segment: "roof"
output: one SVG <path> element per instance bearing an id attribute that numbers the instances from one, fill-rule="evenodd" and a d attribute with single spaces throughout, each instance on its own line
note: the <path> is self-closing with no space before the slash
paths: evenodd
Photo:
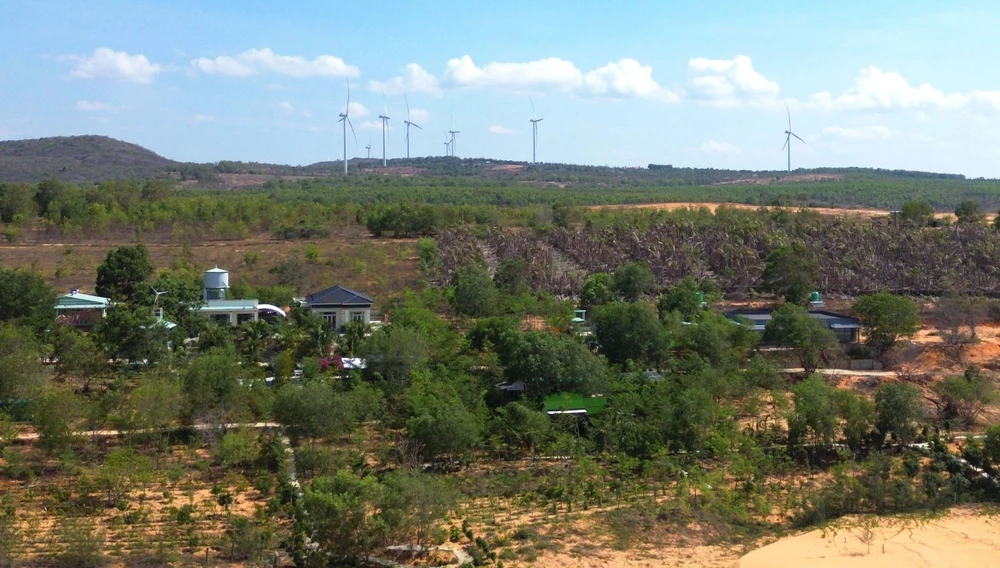
<path id="1" fill-rule="evenodd" d="M 604 410 L 607 405 L 607 401 L 604 397 L 596 396 L 588 397 L 578 393 L 559 393 L 546 396 L 543 403 L 545 411 L 550 415 L 563 414 L 597 414 Z"/>
<path id="2" fill-rule="evenodd" d="M 830 329 L 858 329 L 862 326 L 857 318 L 832 312 L 820 310 L 809 310 L 809 316 L 818 320 Z M 772 311 L 765 309 L 748 309 L 734 311 L 725 313 L 725 317 L 737 323 L 744 319 L 750 321 L 750 327 L 756 331 L 764 331 L 767 323 L 771 320 Z"/>
<path id="3" fill-rule="evenodd" d="M 257 304 L 257 311 L 266 311 L 275 313 L 283 317 L 288 317 L 285 311 L 277 306 L 270 304 Z"/>
<path id="4" fill-rule="evenodd" d="M 224 269 L 222 269 L 217 266 L 214 267 L 214 268 L 206 270 L 205 273 L 228 273 L 228 271 Z"/>
<path id="5" fill-rule="evenodd" d="M 360 292 L 338 285 L 306 296 L 305 301 L 309 306 L 318 305 L 368 306 L 373 304 L 372 298 Z"/>
<path id="6" fill-rule="evenodd" d="M 111 302 L 109 298 L 85 294 L 77 292 L 73 292 L 59 297 L 56 306 L 56 310 L 81 309 L 105 309 L 110 306 Z"/>
<path id="7" fill-rule="evenodd" d="M 243 300 L 208 300 L 205 305 L 200 307 L 198 311 L 205 312 L 226 312 L 249 311 L 256 311 L 258 307 L 258 300 L 254 299 L 247 299 Z"/>

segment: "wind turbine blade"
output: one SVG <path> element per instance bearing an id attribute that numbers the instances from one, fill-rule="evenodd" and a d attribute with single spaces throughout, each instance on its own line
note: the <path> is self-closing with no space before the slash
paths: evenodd
<path id="1" fill-rule="evenodd" d="M 535 111 L 535 107 L 533 103 L 533 98 L 529 96 L 529 100 L 531 104 L 532 110 L 532 118 L 534 121 L 536 113 Z"/>
<path id="2" fill-rule="evenodd" d="M 788 137 L 786 137 L 786 140 L 781 149 L 783 151 L 785 149 L 789 142 L 788 141 Z"/>
<path id="3" fill-rule="evenodd" d="M 411 122 L 410 124 L 415 127 L 422 130 L 422 127 L 415 123 L 413 123 Z"/>
<path id="4" fill-rule="evenodd" d="M 804 143 L 806 142 L 802 139 L 802 138 L 797 135 L 793 133 L 790 133 L 790 134 Z"/>
<path id="5" fill-rule="evenodd" d="M 355 142 L 356 146 L 358 144 L 355 130 L 352 123 L 349 118 L 350 117 L 345 117 L 346 123 L 350 126 Z M 345 156 L 346 154 L 346 147 L 345 149 Z"/>
<path id="6" fill-rule="evenodd" d="M 408 97 L 407 99 L 405 92 L 404 94 L 404 100 L 406 104 L 407 113 L 407 117 L 406 118 L 408 122 L 410 119 L 410 108 L 408 102 Z"/>
<path id="7" fill-rule="evenodd" d="M 786 111 L 788 118 L 788 130 L 791 131 L 791 130 L 790 110 L 788 105 L 786 102 Z"/>
<path id="8" fill-rule="evenodd" d="M 345 115 L 349 115 L 350 97 L 350 87 L 349 78 L 347 81 L 347 105 L 345 108 Z"/>

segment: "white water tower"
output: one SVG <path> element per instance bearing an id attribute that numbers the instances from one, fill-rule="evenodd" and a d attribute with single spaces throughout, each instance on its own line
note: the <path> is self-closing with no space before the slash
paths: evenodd
<path id="1" fill-rule="evenodd" d="M 204 272 L 204 284 L 203 288 L 204 300 L 226 300 L 226 293 L 229 288 L 229 272 L 217 266 Z"/>

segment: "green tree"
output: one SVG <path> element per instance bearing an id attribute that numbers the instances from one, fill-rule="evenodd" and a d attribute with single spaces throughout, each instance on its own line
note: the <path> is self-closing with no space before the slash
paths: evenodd
<path id="1" fill-rule="evenodd" d="M 182 390 L 187 401 L 187 416 L 216 413 L 227 422 L 237 421 L 233 417 L 245 410 L 246 400 L 240 383 L 249 380 L 246 372 L 233 352 L 227 350 L 213 349 L 190 360 L 188 366 L 181 372 Z"/>
<path id="2" fill-rule="evenodd" d="M 353 321 L 345 324 L 343 331 L 338 341 L 338 349 L 343 356 L 350 357 L 355 357 L 359 350 L 365 338 L 370 332 L 370 325 L 362 321 Z"/>
<path id="3" fill-rule="evenodd" d="M 154 298 L 155 305 L 162 310 L 164 319 L 175 324 L 183 333 L 184 338 L 197 336 L 207 327 L 209 320 L 198 308 L 204 305 L 201 277 L 189 273 L 174 271 L 168 271 L 161 274 L 152 285 L 156 292 L 160 292 L 159 298 Z"/>
<path id="4" fill-rule="evenodd" d="M 136 484 L 144 484 L 151 481 L 153 472 L 152 461 L 147 457 L 137 453 L 129 448 L 113 450 L 98 469 L 96 480 L 98 485 L 105 493 L 106 501 L 108 506 L 114 506 L 126 498 L 135 488 Z"/>
<path id="5" fill-rule="evenodd" d="M 0 401 L 24 398 L 32 398 L 38 395 L 46 381 L 46 373 L 41 363 L 42 347 L 29 330 L 14 323 L 0 323 Z"/>
<path id="6" fill-rule="evenodd" d="M 62 199 L 69 190 L 68 185 L 60 180 L 52 178 L 48 178 L 38 183 L 35 189 L 34 197 L 38 211 L 41 215 L 45 215 L 49 208 L 49 205 L 58 200 Z"/>
<path id="7" fill-rule="evenodd" d="M 819 273 L 819 264 L 813 253 L 802 242 L 796 242 L 790 245 L 781 246 L 773 250 L 768 256 L 765 263 L 765 269 L 761 276 L 761 280 L 764 290 L 782 296 L 787 303 L 798 304 L 804 303 L 816 286 Z"/>
<path id="8" fill-rule="evenodd" d="M 828 445 L 833 441 L 838 425 L 838 415 L 830 410 L 834 407 L 835 389 L 829 385 L 819 375 L 811 375 L 791 388 L 794 396 L 794 411 L 788 419 L 789 440 L 800 440 L 808 433 L 814 441 Z"/>
<path id="9" fill-rule="evenodd" d="M 22 270 L 13 270 L 0 268 L 0 322 L 18 321 L 30 327 L 38 334 L 51 327 L 55 316 L 56 297 L 52 289 L 39 274 Z"/>
<path id="10" fill-rule="evenodd" d="M 121 412 L 122 425 L 128 430 L 145 430 L 149 431 L 168 428 L 180 417 L 184 409 L 184 397 L 180 381 L 170 369 L 155 368 L 140 375 L 136 388 L 129 395 Z"/>
<path id="11" fill-rule="evenodd" d="M 385 506 L 385 488 L 372 476 L 359 477 L 350 471 L 341 469 L 334 477 L 318 477 L 304 489 L 303 504 L 310 533 L 322 552 L 342 561 L 365 560 L 371 552 L 385 537 L 388 527 L 382 513 Z"/>
<path id="12" fill-rule="evenodd" d="M 496 409 L 495 416 L 492 424 L 492 428 L 508 447 L 513 447 L 527 450 L 530 454 L 534 455 L 536 450 L 550 439 L 552 435 L 552 422 L 550 418 L 545 412 L 534 410 L 519 402 L 513 402 Z"/>
<path id="13" fill-rule="evenodd" d="M 662 345 L 668 341 L 666 332 L 653 311 L 646 304 L 613 302 L 596 308 L 592 316 L 594 331 L 600 351 L 612 364 L 623 366 L 630 360 L 638 364 L 658 363 L 663 353 Z"/>
<path id="14" fill-rule="evenodd" d="M 980 206 L 977 202 L 970 200 L 965 200 L 958 205 L 955 210 L 956 219 L 959 224 L 982 224 L 985 218 L 985 214 Z"/>
<path id="15" fill-rule="evenodd" d="M 452 306 L 457 313 L 473 317 L 483 317 L 494 315 L 497 311 L 499 297 L 497 289 L 486 267 L 480 264 L 471 264 L 458 269 L 452 277 L 453 295 L 451 301 Z"/>
<path id="16" fill-rule="evenodd" d="M 57 455 L 66 449 L 72 442 L 74 429 L 84 415 L 84 403 L 70 389 L 53 386 L 46 390 L 36 404 L 32 420 L 33 424 L 38 432 L 40 446 L 52 455 Z"/>
<path id="17" fill-rule="evenodd" d="M 147 280 L 153 275 L 154 267 L 145 245 L 139 244 L 132 246 L 122 246 L 108 252 L 104 261 L 97 269 L 96 291 L 98 295 L 110 298 L 115 301 L 151 304 L 153 293 Z"/>
<path id="18" fill-rule="evenodd" d="M 917 200 L 911 200 L 904 203 L 898 216 L 899 219 L 905 223 L 920 227 L 925 227 L 930 225 L 933 221 L 935 212 L 932 206 L 925 201 Z"/>
<path id="19" fill-rule="evenodd" d="M 589 276 L 582 286 L 580 294 L 580 305 L 588 310 L 594 307 L 614 301 L 616 299 L 614 283 L 612 276 L 606 273 L 597 273 Z"/>
<path id="20" fill-rule="evenodd" d="M 530 292 L 529 268 L 527 262 L 521 258 L 513 258 L 502 263 L 498 266 L 494 278 L 494 283 L 498 289 L 508 294 L 516 296 Z"/>
<path id="21" fill-rule="evenodd" d="M 635 302 L 643 296 L 655 292 L 657 285 L 657 280 L 647 265 L 637 262 L 629 262 L 615 270 L 613 279 L 615 292 L 626 301 Z"/>
<path id="22" fill-rule="evenodd" d="M 835 334 L 814 318 L 802 307 L 790 303 L 783 305 L 773 313 L 770 321 L 765 325 L 764 341 L 792 348 L 805 371 L 810 373 L 816 370 L 819 366 L 831 353 L 840 347 Z"/>
<path id="23" fill-rule="evenodd" d="M 408 382 L 412 372 L 426 362 L 430 354 L 427 340 L 418 332 L 396 323 L 381 327 L 363 342 L 358 353 L 366 362 L 365 372 L 369 377 L 385 381 L 390 390 L 402 387 Z"/>
<path id="24" fill-rule="evenodd" d="M 609 372 L 606 362 L 592 353 L 585 345 L 575 339 L 544 332 L 528 331 L 522 332 L 506 333 L 500 337 L 496 349 L 507 381 L 523 381 L 526 385 L 528 395 L 539 399 L 547 394 L 558 392 L 580 392 L 584 394 L 601 393 L 608 388 Z"/>
<path id="25" fill-rule="evenodd" d="M 873 402 L 862 395 L 846 390 L 837 389 L 834 394 L 834 399 L 837 412 L 843 422 L 843 435 L 848 446 L 854 451 L 859 451 L 871 437 L 872 430 L 875 419 L 875 410 Z"/>
<path id="26" fill-rule="evenodd" d="M 665 322 L 669 315 L 675 311 L 679 313 L 683 321 L 691 322 L 701 310 L 703 301 L 699 295 L 704 293 L 698 283 L 692 277 L 688 276 L 678 282 L 657 299 L 657 307 L 661 320 Z"/>
<path id="27" fill-rule="evenodd" d="M 109 308 L 105 316 L 92 332 L 96 342 L 111 358 L 136 362 L 144 361 L 153 362 L 157 360 L 166 352 L 168 332 L 165 326 L 155 319 L 149 307 L 121 304 Z"/>
<path id="28" fill-rule="evenodd" d="M 989 427 L 986 432 L 983 447 L 983 454 L 995 467 L 1000 468 L 1000 424 Z"/>
<path id="29" fill-rule="evenodd" d="M 451 480 L 443 476 L 414 472 L 404 472 L 398 470 L 387 475 L 383 482 L 386 489 L 382 502 L 382 515 L 390 531 L 400 542 L 409 542 L 422 547 L 428 544 L 435 522 L 443 519 L 448 512 L 455 509 L 458 503 L 458 495 Z"/>
<path id="30" fill-rule="evenodd" d="M 924 417 L 920 393 L 914 386 L 899 382 L 890 382 L 882 384 L 875 394 L 875 428 L 878 443 L 883 444 L 887 436 L 900 443 L 910 443 L 916 436 L 917 430 L 916 426 Z"/>
<path id="31" fill-rule="evenodd" d="M 950 376 L 935 385 L 934 389 L 940 400 L 939 406 L 942 417 L 946 420 L 951 420 L 957 418 L 966 426 L 972 426 L 987 407 L 996 401 L 996 389 L 994 381 L 988 377 L 975 365 L 970 365 L 962 376 Z"/>
<path id="32" fill-rule="evenodd" d="M 3 182 L 0 185 L 0 220 L 4 223 L 18 223 L 31 220 L 37 216 L 36 205 L 33 199 L 33 190 L 31 186 L 25 183 Z"/>
<path id="33" fill-rule="evenodd" d="M 881 351 L 891 349 L 900 337 L 911 337 L 919 330 L 920 320 L 918 309 L 914 302 L 909 298 L 885 292 L 860 297 L 852 306 L 852 313 L 858 317 L 863 327 L 867 344 Z"/>
<path id="34" fill-rule="evenodd" d="M 455 456 L 470 449 L 479 442 L 483 428 L 482 419 L 467 408 L 456 390 L 446 382 L 432 379 L 428 374 L 415 379 L 411 386 L 403 393 L 407 413 L 409 417 L 406 422 L 407 436 L 422 447 L 431 456 Z"/>
<path id="35" fill-rule="evenodd" d="M 330 385 L 317 381 L 311 381 L 301 386 L 286 384 L 279 390 L 275 401 L 274 412 L 276 420 L 289 428 L 294 435 L 306 438 L 330 438 L 348 433 L 357 422 L 344 396 L 339 396 Z"/>

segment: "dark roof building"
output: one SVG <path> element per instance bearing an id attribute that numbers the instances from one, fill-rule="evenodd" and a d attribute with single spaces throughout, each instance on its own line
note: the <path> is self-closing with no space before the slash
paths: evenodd
<path id="1" fill-rule="evenodd" d="M 859 320 L 853 317 L 821 310 L 809 310 L 809 315 L 834 332 L 841 343 L 855 343 L 859 341 L 859 331 L 861 327 Z M 748 309 L 734 311 L 725 313 L 725 317 L 737 323 L 746 325 L 755 331 L 764 332 L 767 323 L 771 320 L 772 311 L 767 309 Z"/>
<path id="2" fill-rule="evenodd" d="M 307 305 L 311 307 L 322 306 L 367 307 L 371 307 L 373 303 L 372 298 L 360 292 L 338 285 L 306 296 L 305 301 Z"/>

